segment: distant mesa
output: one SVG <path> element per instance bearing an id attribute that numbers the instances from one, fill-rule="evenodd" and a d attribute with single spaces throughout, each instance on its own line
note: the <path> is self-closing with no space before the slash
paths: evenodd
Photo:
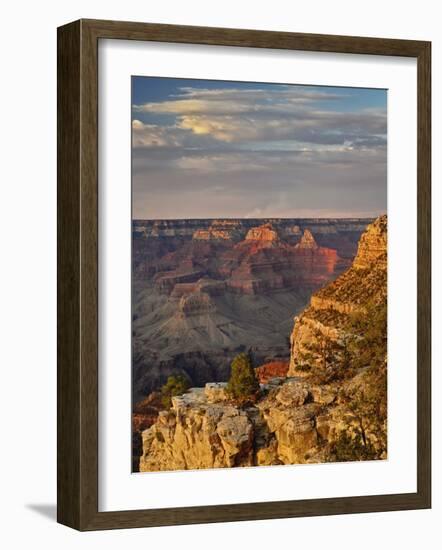
<path id="1" fill-rule="evenodd" d="M 212 226 L 207 229 L 202 229 L 196 230 L 193 234 L 193 239 L 196 240 L 210 241 L 215 240 L 217 241 L 222 240 L 231 240 L 231 235 L 229 231 L 223 229 L 219 229 Z"/>
<path id="2" fill-rule="evenodd" d="M 301 239 L 299 243 L 295 246 L 295 248 L 300 249 L 317 249 L 319 248 L 317 244 L 313 235 L 309 229 L 305 229 Z"/>
<path id="3" fill-rule="evenodd" d="M 245 240 L 248 241 L 274 242 L 279 241 L 279 237 L 277 231 L 273 227 L 271 223 L 267 223 L 260 226 L 251 228 L 247 233 Z"/>
<path id="4" fill-rule="evenodd" d="M 241 222 L 240 220 L 228 219 L 214 219 L 211 226 L 216 227 L 233 228 L 237 228 L 241 226 Z"/>
<path id="5" fill-rule="evenodd" d="M 225 241 L 236 240 L 239 236 L 240 222 L 233 220 L 213 220 L 209 227 L 197 229 L 193 234 L 193 240 L 208 241 Z"/>

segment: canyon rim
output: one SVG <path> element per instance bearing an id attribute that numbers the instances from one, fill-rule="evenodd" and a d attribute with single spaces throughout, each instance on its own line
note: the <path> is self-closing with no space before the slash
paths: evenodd
<path id="1" fill-rule="evenodd" d="M 386 90 L 132 77 L 132 471 L 140 472 L 378 460 L 387 459 L 387 226 L 386 203 Z"/>

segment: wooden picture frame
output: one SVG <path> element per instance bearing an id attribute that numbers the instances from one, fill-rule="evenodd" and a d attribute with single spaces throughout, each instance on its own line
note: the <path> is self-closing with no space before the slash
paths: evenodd
<path id="1" fill-rule="evenodd" d="M 386 39 L 197 27 L 94 20 L 80 20 L 58 28 L 58 462 L 58 522 L 79 530 L 91 530 L 310 516 L 429 508 L 431 504 L 431 482 L 430 281 L 431 84 L 430 80 L 431 46 L 429 42 Z M 98 163 L 98 43 L 99 39 L 114 39 L 326 52 L 412 57 L 417 59 L 418 81 L 418 197 L 418 292 L 417 467 L 417 493 L 412 493 L 223 505 L 107 512 L 98 512 Z"/>

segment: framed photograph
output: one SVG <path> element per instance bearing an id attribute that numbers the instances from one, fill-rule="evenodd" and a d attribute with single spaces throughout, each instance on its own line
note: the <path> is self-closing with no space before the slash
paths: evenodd
<path id="1" fill-rule="evenodd" d="M 431 504 L 430 331 L 430 273 L 431 47 L 430 42 L 89 20 L 80 20 L 58 28 L 58 522 L 80 530 L 91 530 L 429 508 Z"/>

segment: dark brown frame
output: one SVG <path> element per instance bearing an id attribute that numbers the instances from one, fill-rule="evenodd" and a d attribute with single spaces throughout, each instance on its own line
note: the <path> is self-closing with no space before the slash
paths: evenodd
<path id="1" fill-rule="evenodd" d="M 431 376 L 430 370 L 431 320 L 430 240 L 431 124 L 431 42 L 260 31 L 91 20 L 80 20 L 58 28 L 58 461 L 58 522 L 80 530 L 91 530 L 310 516 L 430 508 L 431 502 Z M 418 331 L 417 438 L 418 444 L 416 493 L 241 504 L 107 512 L 98 512 L 98 171 L 98 127 L 97 122 L 98 100 L 98 39 L 117 39 L 343 53 L 417 57 L 418 77 L 418 197 Z"/>

